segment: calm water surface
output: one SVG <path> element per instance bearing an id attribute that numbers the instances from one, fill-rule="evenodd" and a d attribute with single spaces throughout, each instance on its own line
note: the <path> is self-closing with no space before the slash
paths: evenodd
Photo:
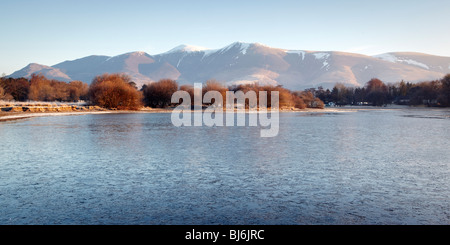
<path id="1" fill-rule="evenodd" d="M 377 110 L 343 111 L 324 113 L 281 113 L 280 132 L 276 138 L 260 138 L 260 127 L 172 127 L 169 114 L 112 114 L 45 117 L 9 122 L 0 122 L 0 224 L 222 224 L 226 225 L 247 224 L 450 224 L 450 110 L 404 109 L 400 110 Z"/>

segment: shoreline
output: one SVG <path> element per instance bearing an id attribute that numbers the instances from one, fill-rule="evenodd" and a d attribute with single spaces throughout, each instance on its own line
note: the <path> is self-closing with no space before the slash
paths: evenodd
<path id="1" fill-rule="evenodd" d="M 139 110 L 109 110 L 83 111 L 74 111 L 68 112 L 64 111 L 60 112 L 56 111 L 52 112 L 16 112 L 18 111 L 8 112 L 0 111 L 0 122 L 11 121 L 31 118 L 38 117 L 61 116 L 89 115 L 92 114 L 119 114 L 134 113 L 138 114 L 151 113 L 172 113 L 174 109 L 154 109 L 146 108 Z M 335 112 L 338 110 L 329 108 L 321 109 L 316 109 L 308 108 L 306 109 L 284 110 L 280 110 L 281 113 L 286 112 L 319 112 L 324 113 L 331 112 Z M 258 111 L 250 111 L 250 113 L 258 113 Z M 193 109 L 191 112 L 195 112 Z M 240 112 L 235 110 L 234 112 Z M 226 110 L 225 113 L 229 113 Z M 338 109 L 341 111 L 343 109 Z M 245 112 L 248 113 L 248 111 Z"/>
<path id="2" fill-rule="evenodd" d="M 39 117 L 60 116 L 72 116 L 77 115 L 98 114 L 108 114 L 115 111 L 108 112 L 110 111 L 91 111 L 89 112 L 12 112 L 0 113 L 0 122 L 11 121 L 30 118 Z"/>
<path id="3" fill-rule="evenodd" d="M 78 111 L 63 111 L 41 112 L 34 112 L 26 111 L 22 112 L 18 111 L 13 111 L 9 112 L 5 111 L 0 111 L 0 122 L 11 121 L 31 118 L 38 117 L 61 116 L 89 115 L 92 114 L 114 114 L 137 113 L 172 113 L 173 108 L 164 109 L 150 108 L 144 108 L 140 110 L 112 110 L 102 109 L 98 110 Z M 425 107 L 421 107 L 399 106 L 395 105 L 393 106 L 381 107 L 359 106 L 328 107 L 326 107 L 323 109 L 309 108 L 303 109 L 283 109 L 278 111 L 281 113 L 303 112 L 306 113 L 329 113 L 352 112 L 367 110 L 390 110 L 413 109 L 437 109 L 435 108 Z M 258 111 L 247 111 L 244 113 L 258 113 Z M 239 113 L 240 111 L 235 110 L 233 113 L 235 112 Z M 194 113 L 194 110 L 190 111 Z M 225 113 L 229 113 L 226 110 Z"/>

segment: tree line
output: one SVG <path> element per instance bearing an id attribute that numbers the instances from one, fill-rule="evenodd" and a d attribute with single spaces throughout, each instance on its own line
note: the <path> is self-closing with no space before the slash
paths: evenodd
<path id="1" fill-rule="evenodd" d="M 33 74 L 30 79 L 22 78 L 8 78 L 2 77 L 0 80 L 0 100 L 4 100 L 25 101 L 29 100 L 38 101 L 58 101 L 63 102 L 84 100 L 88 99 L 87 94 L 89 87 L 87 84 L 80 81 L 73 81 L 69 83 L 55 80 L 51 80 L 40 74 Z"/>
<path id="2" fill-rule="evenodd" d="M 234 92 L 239 91 L 246 93 L 249 91 L 253 91 L 257 94 L 257 99 L 259 102 L 259 91 L 266 91 L 268 94 L 267 106 L 271 107 L 271 92 L 275 91 L 279 92 L 279 104 L 280 108 L 296 108 L 300 109 L 311 108 L 324 108 L 324 103 L 313 95 L 310 91 L 291 91 L 281 86 L 259 85 L 260 84 L 226 86 L 215 80 L 209 80 L 202 86 L 202 93 L 203 97 L 208 91 L 218 91 L 222 96 L 223 100 L 223 104 L 226 104 L 226 92 L 230 91 Z M 191 104 L 194 104 L 194 87 L 191 85 L 183 85 L 179 87 L 176 81 L 168 79 L 163 79 L 158 82 L 146 85 L 144 85 L 142 89 L 145 103 L 147 106 L 163 108 L 169 106 L 171 102 L 171 97 L 173 93 L 179 90 L 188 92 L 191 98 Z M 249 101 L 246 101 L 247 108 Z"/>
<path id="3" fill-rule="evenodd" d="M 0 100 L 29 101 L 49 101 L 72 102 L 83 100 L 88 101 L 92 104 L 111 109 L 138 109 L 144 106 L 156 108 L 164 108 L 172 106 L 171 101 L 172 94 L 179 90 L 186 91 L 194 98 L 194 89 L 192 85 L 179 85 L 175 80 L 165 79 L 145 85 L 139 90 L 129 76 L 122 74 L 105 74 L 95 77 L 91 85 L 78 81 L 73 81 L 69 83 L 48 79 L 41 74 L 33 74 L 30 79 L 22 78 L 11 78 L 1 77 L 0 82 Z M 338 83 L 330 90 L 325 90 L 321 87 L 309 89 L 302 91 L 292 91 L 280 86 L 276 86 L 253 84 L 226 86 L 215 80 L 208 80 L 202 87 L 203 96 L 207 91 L 216 91 L 220 92 L 225 101 L 227 91 L 241 91 L 246 92 L 254 90 L 259 97 L 259 91 L 267 91 L 269 96 L 272 91 L 279 91 L 279 104 L 281 108 L 323 108 L 325 103 L 334 103 L 338 105 L 364 105 L 381 106 L 392 103 L 406 105 L 418 105 L 450 107 L 450 73 L 440 80 L 412 83 L 403 81 L 393 84 L 387 84 L 375 78 L 367 82 L 364 87 L 353 87 Z"/>
<path id="4" fill-rule="evenodd" d="M 95 77 L 90 86 L 88 84 L 78 81 L 74 81 L 69 83 L 48 79 L 41 74 L 33 74 L 30 79 L 22 78 L 1 78 L 0 83 L 0 100 L 6 100 L 25 101 L 29 100 L 40 101 L 59 101 L 64 102 L 86 100 L 91 104 L 110 109 L 136 110 L 144 106 L 156 108 L 164 108 L 172 106 L 171 101 L 172 94 L 179 90 L 188 91 L 193 101 L 194 95 L 194 87 L 191 85 L 179 85 L 175 80 L 165 79 L 145 85 L 139 90 L 130 77 L 124 74 L 105 74 Z M 209 91 L 217 91 L 221 93 L 224 99 L 227 91 L 242 91 L 245 93 L 249 91 L 255 91 L 259 97 L 259 91 L 267 91 L 269 96 L 272 91 L 279 91 L 279 104 L 281 108 L 323 108 L 325 104 L 310 91 L 291 91 L 281 86 L 257 85 L 259 84 L 247 85 L 226 86 L 215 80 L 209 80 L 204 84 L 202 89 L 203 95 Z M 267 104 L 270 106 L 270 99 Z"/>
<path id="5" fill-rule="evenodd" d="M 69 83 L 48 79 L 41 74 L 33 74 L 30 79 L 22 78 L 11 78 L 1 77 L 0 82 L 0 100 L 28 101 L 26 100 L 72 102 L 82 100 L 88 101 L 92 104 L 111 109 L 138 109 L 144 106 L 156 108 L 165 108 L 171 106 L 171 95 L 179 90 L 186 91 L 194 98 L 194 89 L 192 85 L 179 85 L 175 80 L 165 79 L 145 85 L 139 90 L 129 76 L 122 74 L 104 74 L 96 77 L 90 85 L 80 81 L 73 81 Z M 227 91 L 241 91 L 246 92 L 254 90 L 259 97 L 259 91 L 267 91 L 269 95 L 273 91 L 279 92 L 279 104 L 281 108 L 323 108 L 325 103 L 334 103 L 338 105 L 364 105 L 381 106 L 392 103 L 406 105 L 420 105 L 450 107 L 450 73 L 440 80 L 412 83 L 403 81 L 393 84 L 387 84 L 375 78 L 367 82 L 364 87 L 353 87 L 338 83 L 330 90 L 325 90 L 321 87 L 309 89 L 302 91 L 292 91 L 280 86 L 276 86 L 253 84 L 226 86 L 215 80 L 210 80 L 203 84 L 203 95 L 209 91 L 219 91 L 224 99 Z"/>
<path id="6" fill-rule="evenodd" d="M 441 79 L 432 81 L 427 81 L 415 83 L 407 82 L 403 81 L 391 84 L 387 84 L 376 78 L 374 78 L 367 82 L 364 87 L 345 86 L 344 84 L 339 83 L 334 86 L 332 90 L 324 90 L 322 87 L 309 89 L 317 98 L 319 98 L 327 104 L 331 102 L 337 105 L 362 105 L 381 106 L 389 104 L 393 104 L 417 106 L 421 105 L 437 107 L 450 107 L 450 73 Z"/>

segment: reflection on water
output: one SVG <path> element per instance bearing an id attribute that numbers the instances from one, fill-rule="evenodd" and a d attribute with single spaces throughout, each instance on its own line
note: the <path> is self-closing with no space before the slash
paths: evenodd
<path id="1" fill-rule="evenodd" d="M 172 127 L 170 114 L 110 114 L 36 118 L 19 121 L 0 123 L 0 224 L 450 224 L 450 208 L 450 154 L 448 150 L 450 118 L 449 110 L 345 110 L 329 113 L 281 113 L 280 134 L 273 138 L 260 138 L 260 127 Z"/>

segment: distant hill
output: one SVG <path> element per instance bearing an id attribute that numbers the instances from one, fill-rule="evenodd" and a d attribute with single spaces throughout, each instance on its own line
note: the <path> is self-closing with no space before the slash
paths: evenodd
<path id="1" fill-rule="evenodd" d="M 90 56 L 71 61 L 66 61 L 53 66 L 47 66 L 36 64 L 31 64 L 24 68 L 11 74 L 10 77 L 29 77 L 34 73 L 41 73 L 49 78 L 65 81 L 78 80 L 90 83 L 95 76 L 105 73 L 125 73 L 132 77 L 133 81 L 140 85 L 166 78 L 175 79 L 181 84 L 192 84 L 196 82 L 205 82 L 210 79 L 215 79 L 229 85 L 258 82 L 264 84 L 282 85 L 287 88 L 295 90 L 321 86 L 329 89 L 337 82 L 349 85 L 362 86 L 372 78 L 376 77 L 385 82 L 397 82 L 401 80 L 413 82 L 428 80 L 439 79 L 450 72 L 450 57 L 444 57 L 418 53 L 389 53 L 373 56 L 350 53 L 329 51 L 315 51 L 289 50 L 269 47 L 258 43 L 248 43 L 236 42 L 222 48 L 213 50 L 189 45 L 181 45 L 165 53 L 154 55 L 150 55 L 144 52 L 132 52 L 112 57 L 106 56 Z"/>

